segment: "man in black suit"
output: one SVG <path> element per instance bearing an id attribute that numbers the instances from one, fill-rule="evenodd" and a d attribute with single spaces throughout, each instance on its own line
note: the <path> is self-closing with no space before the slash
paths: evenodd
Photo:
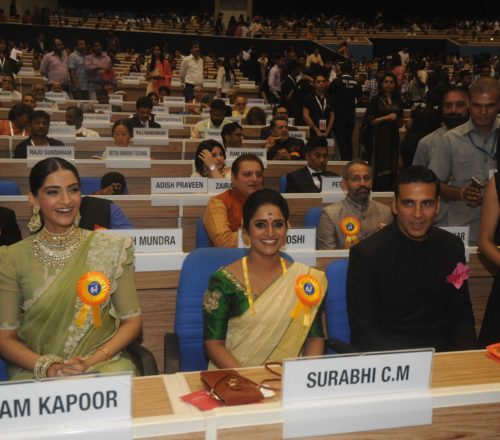
<path id="1" fill-rule="evenodd" d="M 322 177 L 339 177 L 336 173 L 331 172 L 326 169 L 328 162 L 328 148 L 326 138 L 321 137 L 317 137 L 310 140 L 306 147 L 306 157 L 307 163 L 305 167 L 287 174 L 287 178 L 286 193 L 306 193 L 321 192 L 322 186 Z"/>
<path id="2" fill-rule="evenodd" d="M 350 249 L 347 283 L 347 307 L 351 332 L 352 344 L 358 349 L 364 351 L 393 350 L 432 347 L 439 351 L 475 349 L 477 345 L 473 313 L 468 290 L 465 261 L 464 246 L 461 240 L 448 232 L 432 226 L 439 207 L 439 180 L 430 169 L 420 166 L 402 169 L 396 180 L 392 210 L 396 217 L 394 221 Z"/>
<path id="3" fill-rule="evenodd" d="M 153 104 L 151 99 L 147 97 L 140 97 L 136 102 L 136 107 L 137 111 L 135 115 L 129 120 L 129 122 L 133 128 L 161 128 L 160 124 L 154 122 L 152 115 Z"/>
<path id="4" fill-rule="evenodd" d="M 8 246 L 17 242 L 21 240 L 22 238 L 16 219 L 15 212 L 9 208 L 0 207 L 0 246 Z"/>

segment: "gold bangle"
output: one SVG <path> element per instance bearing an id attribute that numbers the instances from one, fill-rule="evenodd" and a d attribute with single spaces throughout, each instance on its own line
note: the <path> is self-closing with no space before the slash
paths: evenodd
<path id="1" fill-rule="evenodd" d="M 106 356 L 106 360 L 109 360 L 112 356 L 112 355 L 107 349 L 103 347 L 100 347 L 96 350 L 100 351 L 99 350 L 103 352 Z"/>

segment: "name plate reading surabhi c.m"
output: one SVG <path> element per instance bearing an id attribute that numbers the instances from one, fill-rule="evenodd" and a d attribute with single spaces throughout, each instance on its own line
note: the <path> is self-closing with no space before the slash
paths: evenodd
<path id="1" fill-rule="evenodd" d="M 108 146 L 105 150 L 104 156 L 106 160 L 106 168 L 151 168 L 150 153 L 150 147 L 122 147 Z"/>
<path id="2" fill-rule="evenodd" d="M 264 148 L 229 148 L 226 150 L 227 162 L 232 163 L 236 158 L 244 154 L 251 154 L 255 155 L 260 158 L 263 163 L 265 169 L 267 166 L 267 150 Z"/>
<path id="3" fill-rule="evenodd" d="M 182 177 L 178 178 L 151 178 L 151 194 L 165 194 L 188 193 L 207 193 L 207 178 L 201 177 L 190 178 L 188 177 Z"/>
<path id="4" fill-rule="evenodd" d="M 424 349 L 403 351 L 326 356 L 314 358 L 289 359 L 284 361 L 282 398 L 283 416 L 283 438 L 291 438 L 333 434 L 427 424 L 432 423 L 432 398 L 430 387 L 434 349 Z"/>
<path id="5" fill-rule="evenodd" d="M 232 184 L 231 180 L 230 179 L 218 178 L 208 178 L 208 193 L 212 193 L 214 194 L 223 192 L 231 188 Z"/>
<path id="6" fill-rule="evenodd" d="M 28 161 L 33 160 L 39 161 L 48 157 L 59 157 L 63 158 L 67 160 L 74 160 L 74 146 L 27 146 L 27 157 Z"/>
<path id="7" fill-rule="evenodd" d="M 168 145 L 169 142 L 168 137 L 168 130 L 160 128 L 134 128 L 133 133 L 133 139 L 134 145 Z"/>
<path id="8" fill-rule="evenodd" d="M 5 382 L 0 383 L 0 431 L 3 438 L 13 438 L 23 440 L 38 438 L 84 440 L 90 438 L 105 438 L 109 440 L 132 440 L 131 407 L 131 377 L 128 373 L 118 375 L 106 375 L 98 377 L 85 376 L 37 381 Z"/>
<path id="9" fill-rule="evenodd" d="M 134 252 L 139 253 L 164 252 L 182 252 L 182 228 L 174 228 L 172 229 L 134 229 L 112 230 L 102 230 L 101 232 L 131 237 L 134 245 Z"/>

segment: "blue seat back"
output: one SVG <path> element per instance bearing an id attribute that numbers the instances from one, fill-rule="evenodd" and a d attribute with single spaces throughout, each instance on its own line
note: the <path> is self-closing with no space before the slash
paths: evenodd
<path id="1" fill-rule="evenodd" d="M 84 195 L 89 195 L 101 189 L 100 185 L 101 179 L 100 177 L 82 177 L 80 178 L 81 182 L 81 194 Z"/>
<path id="2" fill-rule="evenodd" d="M 0 195 L 3 196 L 12 196 L 21 195 L 21 191 L 19 186 L 14 181 L 4 180 L 0 180 Z"/>
<path id="3" fill-rule="evenodd" d="M 8 378 L 6 370 L 5 365 L 2 359 L 0 357 L 0 381 L 4 381 L 8 380 Z"/>
<path id="4" fill-rule="evenodd" d="M 285 193 L 286 191 L 287 181 L 287 177 L 286 175 L 282 175 L 280 178 L 280 193 Z"/>
<path id="5" fill-rule="evenodd" d="M 304 227 L 312 227 L 317 228 L 319 225 L 320 218 L 322 210 L 322 207 L 313 207 L 309 209 L 304 218 Z"/>
<path id="6" fill-rule="evenodd" d="M 202 248 L 192 251 L 184 260 L 181 271 L 177 294 L 174 331 L 179 339 L 180 371 L 189 371 L 206 370 L 208 363 L 204 350 L 203 331 L 202 299 L 212 274 L 217 270 L 244 256 L 246 250 L 239 248 Z"/>
<path id="7" fill-rule="evenodd" d="M 346 283 L 348 263 L 348 259 L 343 259 L 332 262 L 328 265 L 325 271 L 328 281 L 328 287 L 327 294 L 324 305 L 325 307 L 325 314 L 328 337 L 338 339 L 346 343 L 350 343 L 350 331 L 346 301 Z"/>
<path id="8" fill-rule="evenodd" d="M 203 218 L 201 216 L 197 221 L 196 229 L 195 246 L 196 249 L 201 248 L 206 248 L 210 247 L 210 243 L 207 231 L 203 222 Z"/>

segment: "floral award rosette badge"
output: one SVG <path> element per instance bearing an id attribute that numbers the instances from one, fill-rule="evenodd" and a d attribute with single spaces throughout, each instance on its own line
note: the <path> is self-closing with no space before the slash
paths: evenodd
<path id="1" fill-rule="evenodd" d="M 323 295 L 321 285 L 317 279 L 310 275 L 302 275 L 297 278 L 295 286 L 295 291 L 298 301 L 291 313 L 291 318 L 296 319 L 300 314 L 303 309 L 304 313 L 303 325 L 307 327 L 312 323 L 311 314 L 311 308 L 321 302 Z"/>
<path id="2" fill-rule="evenodd" d="M 78 313 L 75 321 L 78 326 L 82 327 L 90 310 L 92 309 L 94 326 L 101 326 L 102 324 L 99 307 L 109 297 L 110 291 L 110 283 L 107 277 L 102 272 L 88 272 L 78 279 L 77 288 L 77 293 L 79 298 L 83 304 Z"/>
<path id="3" fill-rule="evenodd" d="M 341 231 L 346 237 L 345 245 L 345 249 L 350 249 L 351 246 L 359 242 L 358 235 L 360 231 L 361 227 L 360 221 L 356 217 L 351 216 L 343 218 L 340 224 Z"/>

